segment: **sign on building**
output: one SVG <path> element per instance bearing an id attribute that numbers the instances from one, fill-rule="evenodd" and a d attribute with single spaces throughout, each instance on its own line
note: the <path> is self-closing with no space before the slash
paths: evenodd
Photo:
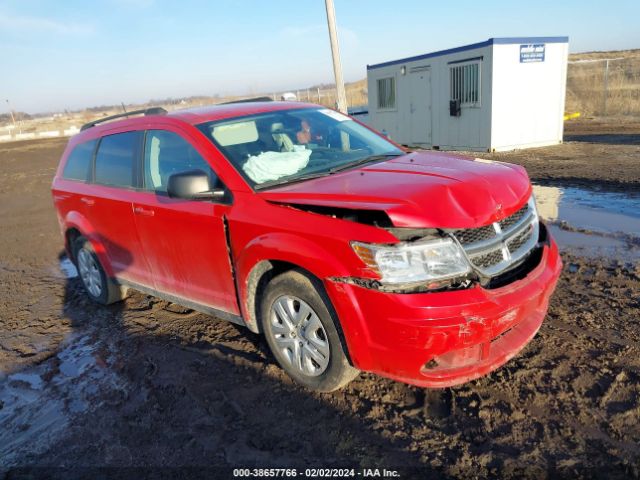
<path id="1" fill-rule="evenodd" d="M 545 58 L 545 44 L 527 44 L 523 45 L 520 45 L 520 63 L 543 62 Z"/>

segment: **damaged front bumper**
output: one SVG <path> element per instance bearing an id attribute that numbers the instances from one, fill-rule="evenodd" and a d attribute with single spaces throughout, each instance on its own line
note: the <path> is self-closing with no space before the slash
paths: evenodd
<path id="1" fill-rule="evenodd" d="M 390 293 L 347 282 L 333 281 L 324 282 L 335 307 L 345 335 L 351 359 L 355 367 L 403 382 L 425 387 L 447 387 L 463 383 L 487 374 L 504 364 L 519 352 L 536 334 L 546 314 L 550 297 L 554 290 L 562 265 L 556 243 L 549 237 L 542 248 L 539 263 L 522 278 L 513 279 L 510 283 L 493 288 L 485 288 L 478 284 L 467 289 L 429 293 Z"/>

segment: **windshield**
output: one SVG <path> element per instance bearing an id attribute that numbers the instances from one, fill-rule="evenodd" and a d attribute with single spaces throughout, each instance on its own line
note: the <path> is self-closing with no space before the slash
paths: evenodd
<path id="1" fill-rule="evenodd" d="M 216 145 L 253 188 L 258 189 L 331 174 L 341 170 L 399 155 L 405 154 L 388 141 L 344 115 L 326 108 L 306 108 L 271 112 L 210 122 L 198 125 L 199 129 Z"/>

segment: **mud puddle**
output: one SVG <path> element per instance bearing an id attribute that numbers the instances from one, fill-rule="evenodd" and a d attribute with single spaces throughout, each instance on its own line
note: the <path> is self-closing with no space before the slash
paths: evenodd
<path id="1" fill-rule="evenodd" d="M 50 274 L 52 274 L 55 278 L 59 278 L 69 280 L 78 277 L 78 271 L 76 267 L 70 259 L 66 255 L 62 255 L 58 260 L 58 264 L 51 264 L 48 269 Z"/>
<path id="2" fill-rule="evenodd" d="M 121 381 L 109 366 L 109 355 L 105 355 L 106 349 L 100 348 L 93 335 L 88 334 L 80 335 L 75 333 L 66 340 L 62 349 L 47 361 L 21 372 L 0 376 L 0 467 L 8 467 L 25 460 L 25 454 L 35 455 L 48 449 L 64 434 L 73 416 L 99 406 L 99 397 L 104 397 L 105 390 L 122 390 Z"/>
<path id="3" fill-rule="evenodd" d="M 627 261 L 640 261 L 640 194 L 634 193 L 629 194 L 600 191 L 574 187 L 561 187 L 550 185 L 533 185 L 540 217 L 546 221 L 554 237 L 562 249 L 592 257 L 615 257 Z"/>
<path id="4" fill-rule="evenodd" d="M 78 272 L 75 266 L 72 262 L 68 257 L 64 256 L 59 261 L 59 268 L 64 278 L 69 279 L 74 278 L 78 276 Z"/>

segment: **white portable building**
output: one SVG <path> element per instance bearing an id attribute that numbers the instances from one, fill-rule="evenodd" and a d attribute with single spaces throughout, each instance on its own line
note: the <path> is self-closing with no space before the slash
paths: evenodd
<path id="1" fill-rule="evenodd" d="M 367 66 L 369 101 L 369 113 L 368 124 L 400 144 L 441 149 L 487 151 L 508 150 L 556 144 L 562 142 L 568 50 L 568 37 L 520 37 L 516 38 L 494 38 L 475 44 Z"/>

